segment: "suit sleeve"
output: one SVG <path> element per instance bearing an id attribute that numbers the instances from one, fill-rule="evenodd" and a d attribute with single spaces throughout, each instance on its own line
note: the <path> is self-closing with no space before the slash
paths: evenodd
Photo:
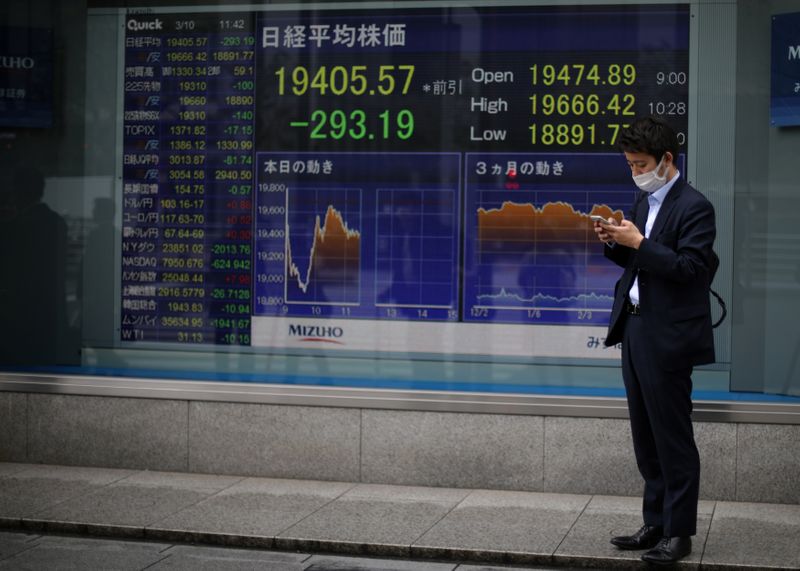
<path id="1" fill-rule="evenodd" d="M 709 280 L 711 254 L 716 232 L 714 208 L 710 202 L 704 199 L 693 201 L 686 209 L 673 228 L 664 233 L 657 240 L 643 239 L 637 254 L 636 265 L 641 269 L 665 279 L 681 283 L 688 283 L 701 279 Z"/>
<path id="2" fill-rule="evenodd" d="M 631 248 L 617 244 L 613 246 L 605 245 L 604 248 L 604 253 L 605 257 L 617 264 L 619 266 L 625 268 L 632 251 Z"/>

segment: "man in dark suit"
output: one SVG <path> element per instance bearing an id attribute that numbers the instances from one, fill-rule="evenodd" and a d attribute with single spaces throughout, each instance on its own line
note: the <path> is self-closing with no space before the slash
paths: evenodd
<path id="1" fill-rule="evenodd" d="M 641 190 L 626 220 L 594 224 L 594 230 L 604 245 L 605 256 L 625 269 L 617 285 L 605 345 L 622 344 L 622 369 L 628 404 L 636 461 L 645 483 L 643 502 L 643 526 L 632 535 L 612 538 L 611 543 L 622 549 L 650 549 L 641 556 L 647 562 L 669 564 L 691 553 L 691 536 L 696 534 L 700 465 L 691 419 L 692 367 L 715 361 L 709 298 L 714 239 L 716 234 L 714 209 L 711 203 L 683 179 L 676 167 L 679 145 L 675 133 L 663 120 L 649 117 L 636 120 L 620 137 L 619 146 L 624 153 L 635 183 Z"/>

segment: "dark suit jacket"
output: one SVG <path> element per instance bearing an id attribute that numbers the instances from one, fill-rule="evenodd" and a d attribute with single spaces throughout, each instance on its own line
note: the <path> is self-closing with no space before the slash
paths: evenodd
<path id="1" fill-rule="evenodd" d="M 664 369 L 671 370 L 715 362 L 711 320 L 709 290 L 712 249 L 716 233 L 714 207 L 703 195 L 679 177 L 668 193 L 659 211 L 649 237 L 644 239 L 638 250 L 618 245 L 603 248 L 606 256 L 625 269 L 615 288 L 615 297 L 605 344 L 613 345 L 622 341 L 625 317 L 624 306 L 630 288 L 638 271 L 641 312 L 640 318 L 646 326 L 654 357 Z M 637 226 L 643 234 L 649 208 L 646 192 L 640 192 L 628 216 Z"/>

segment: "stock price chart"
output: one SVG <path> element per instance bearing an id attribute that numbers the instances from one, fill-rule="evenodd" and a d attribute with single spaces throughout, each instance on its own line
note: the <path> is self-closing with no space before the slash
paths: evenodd
<path id="1" fill-rule="evenodd" d="M 606 322 L 616 274 L 604 261 L 591 231 L 590 214 L 622 217 L 635 192 L 616 144 L 620 133 L 636 115 L 660 115 L 671 122 L 685 148 L 688 122 L 689 7 L 685 5 L 597 6 L 316 10 L 193 13 L 191 8 L 139 10 L 122 13 L 124 61 L 122 147 L 121 340 L 286 347 L 296 341 L 345 343 L 318 333 L 360 326 L 351 347 L 368 348 L 377 331 L 408 349 L 406 338 L 436 339 L 436 332 L 409 335 L 411 324 L 440 323 L 490 335 L 480 326 L 602 327 Z"/>

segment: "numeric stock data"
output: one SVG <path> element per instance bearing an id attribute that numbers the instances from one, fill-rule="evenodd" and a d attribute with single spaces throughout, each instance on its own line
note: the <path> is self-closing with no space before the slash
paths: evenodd
<path id="1" fill-rule="evenodd" d="M 677 130 L 685 167 L 688 137 L 690 13 L 688 4 L 449 7 L 328 8 L 318 3 L 307 8 L 256 10 L 183 7 L 121 10 L 120 151 L 120 341 L 294 347 L 314 335 L 297 334 L 318 327 L 343 332 L 333 348 L 407 350 L 424 339 L 423 351 L 479 353 L 482 337 L 504 331 L 481 327 L 525 326 L 516 354 L 527 355 L 537 327 L 547 327 L 548 337 L 564 335 L 562 346 L 586 342 L 578 333 L 603 334 L 618 270 L 603 259 L 588 217 L 593 214 L 622 217 L 636 191 L 617 146 L 620 133 L 639 115 L 664 116 Z M 445 350 L 436 322 L 462 344 Z M 423 334 L 406 328 L 430 322 Z M 360 328 L 352 341 L 346 340 L 350 326 Z"/>

